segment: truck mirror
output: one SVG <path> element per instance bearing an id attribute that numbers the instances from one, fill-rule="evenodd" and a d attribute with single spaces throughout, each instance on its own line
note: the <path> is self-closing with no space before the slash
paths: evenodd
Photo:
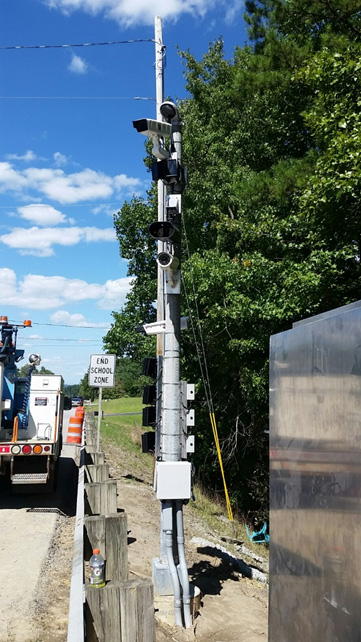
<path id="1" fill-rule="evenodd" d="M 71 398 L 70 398 L 66 396 L 64 398 L 64 410 L 71 410 L 72 408 L 72 403 Z"/>

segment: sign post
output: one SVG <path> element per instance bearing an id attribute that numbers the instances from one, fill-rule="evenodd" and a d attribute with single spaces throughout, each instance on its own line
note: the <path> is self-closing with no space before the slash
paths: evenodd
<path id="1" fill-rule="evenodd" d="M 100 428 L 102 416 L 102 387 L 100 387 L 98 393 L 98 419 L 97 434 L 96 451 L 100 453 Z"/>
<path id="2" fill-rule="evenodd" d="M 96 447 L 98 453 L 100 450 L 100 427 L 102 415 L 102 391 L 103 387 L 114 387 L 115 369 L 116 355 L 112 354 L 94 354 L 90 356 L 90 362 L 88 380 L 89 387 L 99 387 L 98 396 L 98 419 L 97 442 Z"/>

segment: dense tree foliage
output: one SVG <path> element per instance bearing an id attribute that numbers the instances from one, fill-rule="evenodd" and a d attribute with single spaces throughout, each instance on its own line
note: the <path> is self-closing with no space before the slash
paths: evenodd
<path id="1" fill-rule="evenodd" d="M 232 61 L 225 60 L 222 42 L 215 42 L 199 62 L 188 52 L 181 53 L 185 66 L 186 88 L 191 96 L 180 105 L 184 126 L 183 157 L 188 169 L 189 185 L 184 195 L 182 272 L 184 279 L 183 314 L 190 313 L 196 328 L 201 328 L 226 471 L 233 505 L 245 514 L 265 516 L 267 509 L 268 352 L 269 336 L 291 327 L 292 322 L 360 298 L 360 152 L 361 11 L 357 0 L 247 0 L 246 10 L 253 45 L 236 49 Z M 155 278 L 154 248 L 147 231 L 148 222 L 156 219 L 153 191 L 146 202 L 136 199 L 124 206 L 115 221 L 122 255 L 129 259 L 134 286 L 123 311 L 115 313 L 113 326 L 105 340 L 108 348 L 120 355 L 137 358 L 152 351 L 151 341 L 134 334 L 134 326 L 141 321 L 154 320 Z M 192 332 L 182 334 L 183 361 L 181 377 L 198 382 L 197 448 L 194 460 L 203 480 L 211 489 L 222 492 L 220 477 Z"/>
<path id="2" fill-rule="evenodd" d="M 34 374 L 47 375 L 53 375 L 54 373 L 50 370 L 46 368 L 44 367 L 46 366 L 41 366 L 41 368 L 35 367 L 31 370 Z M 27 377 L 30 366 L 29 362 L 18 369 L 18 376 L 21 377 Z"/>
<path id="3" fill-rule="evenodd" d="M 103 388 L 102 395 L 103 399 L 110 399 L 119 398 L 124 396 L 131 397 L 138 397 L 142 396 L 143 388 L 149 381 L 148 377 L 142 376 L 142 365 L 141 361 L 127 357 L 118 357 L 116 361 L 115 375 L 114 379 L 115 383 L 114 387 L 107 388 Z M 94 400 L 98 395 L 98 388 L 89 386 L 88 381 L 88 371 L 83 377 L 80 384 L 77 388 L 80 394 L 86 399 Z"/>

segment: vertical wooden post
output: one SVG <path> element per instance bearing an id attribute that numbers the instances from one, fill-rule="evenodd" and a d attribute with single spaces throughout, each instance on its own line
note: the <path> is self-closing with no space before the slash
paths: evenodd
<path id="1" fill-rule="evenodd" d="M 106 565 L 106 580 L 120 581 L 128 579 L 128 552 L 127 529 L 127 514 L 124 512 L 113 515 L 109 515 L 105 517 L 105 543 Z"/>
<path id="2" fill-rule="evenodd" d="M 84 523 L 86 534 L 85 540 L 84 557 L 88 561 L 94 548 L 99 548 L 101 554 L 104 558 L 106 562 L 105 568 L 106 576 L 106 580 L 120 581 L 128 579 L 127 516 L 125 512 L 112 515 L 103 515 L 86 517 Z"/>
<path id="3" fill-rule="evenodd" d="M 88 483 L 103 482 L 109 480 L 109 464 L 93 465 L 95 464 L 88 464 L 85 468 L 87 480 Z"/>
<path id="4" fill-rule="evenodd" d="M 155 628 L 153 594 L 153 586 L 150 579 L 145 578 L 137 580 L 127 580 L 122 582 L 110 583 L 100 590 L 86 585 L 86 612 L 87 642 L 155 642 Z"/>
<path id="5" fill-rule="evenodd" d="M 85 484 L 85 497 L 86 495 L 85 510 L 86 514 L 91 515 L 103 515 L 115 513 L 117 512 L 117 501 L 116 480 L 109 480 L 103 482 L 89 483 Z"/>

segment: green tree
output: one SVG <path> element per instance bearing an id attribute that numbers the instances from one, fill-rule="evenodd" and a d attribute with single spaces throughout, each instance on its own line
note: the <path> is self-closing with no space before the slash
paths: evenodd
<path id="1" fill-rule="evenodd" d="M 97 394 L 97 389 L 93 387 L 90 387 L 88 383 L 88 371 L 87 371 L 82 378 L 79 385 L 78 394 L 84 398 L 85 399 L 89 399 L 93 402 Z"/>
<path id="2" fill-rule="evenodd" d="M 214 492 L 223 492 L 198 362 L 198 353 L 204 349 L 232 502 L 244 514 L 266 516 L 268 498 L 267 485 L 268 446 L 265 431 L 268 425 L 268 345 L 270 335 L 288 329 L 295 320 L 359 299 L 360 271 L 359 196 L 360 55 L 359 32 L 361 14 L 357 0 L 293 0 L 253 0 L 245 3 L 254 45 L 236 49 L 232 61 L 225 60 L 222 41 L 215 42 L 200 62 L 189 52 L 182 52 L 188 97 L 180 106 L 184 124 L 183 159 L 188 168 L 189 184 L 184 195 L 182 272 L 183 276 L 183 314 L 190 314 L 196 330 L 202 328 L 202 343 L 197 337 L 198 351 L 192 332 L 182 334 L 182 377 L 197 383 L 197 446 L 194 460 L 200 477 Z M 149 240 L 147 224 L 156 218 L 153 190 L 147 202 L 136 199 L 122 208 L 115 221 L 122 254 L 130 261 L 130 273 L 136 279 L 124 310 L 114 314 L 114 324 L 106 339 L 107 347 L 123 357 L 137 359 L 155 352 L 152 341 L 134 333 L 135 324 L 155 319 L 155 244 Z"/>
<path id="3" fill-rule="evenodd" d="M 54 373 L 50 370 L 43 366 L 39 369 L 38 367 L 34 367 L 32 371 L 34 374 L 47 375 L 54 375 Z M 28 364 L 23 365 L 22 367 L 18 369 L 18 376 L 21 377 L 26 377 L 28 373 L 30 366 L 29 362 Z"/>

